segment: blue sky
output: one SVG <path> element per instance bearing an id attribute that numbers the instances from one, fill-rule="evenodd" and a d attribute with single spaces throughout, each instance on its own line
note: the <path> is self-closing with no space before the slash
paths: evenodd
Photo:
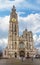
<path id="1" fill-rule="evenodd" d="M 23 31 L 25 28 L 28 29 L 29 32 L 31 30 L 33 33 L 34 42 L 34 46 L 40 50 L 40 0 L 0 0 L 0 49 L 1 49 L 5 48 L 8 42 L 7 39 L 8 41 L 8 30 L 10 17 L 11 10 L 13 6 L 14 5 L 15 5 L 18 16 L 19 28 L 19 34 L 21 35 Z M 22 25 L 23 25 L 23 26 L 22 27 Z"/>

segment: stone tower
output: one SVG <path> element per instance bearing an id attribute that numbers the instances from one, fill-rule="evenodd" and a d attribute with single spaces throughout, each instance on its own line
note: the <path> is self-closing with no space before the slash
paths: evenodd
<path id="1" fill-rule="evenodd" d="M 14 5 L 12 9 L 12 11 L 10 17 L 9 27 L 9 31 L 8 44 L 8 54 L 10 58 L 12 56 L 13 58 L 14 52 L 13 50 L 16 50 L 17 46 L 17 42 L 16 42 L 18 39 L 18 22 L 16 10 Z M 16 52 L 15 53 L 16 55 Z"/>

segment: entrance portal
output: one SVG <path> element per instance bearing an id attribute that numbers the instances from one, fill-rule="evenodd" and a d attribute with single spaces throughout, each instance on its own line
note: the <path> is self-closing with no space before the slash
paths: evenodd
<path id="1" fill-rule="evenodd" d="M 29 52 L 27 52 L 27 58 L 29 58 Z"/>
<path id="2" fill-rule="evenodd" d="M 19 53 L 20 57 L 25 57 L 25 51 L 20 51 Z"/>

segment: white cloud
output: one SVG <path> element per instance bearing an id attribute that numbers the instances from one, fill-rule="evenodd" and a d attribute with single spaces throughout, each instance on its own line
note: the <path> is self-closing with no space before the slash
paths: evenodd
<path id="1" fill-rule="evenodd" d="M 11 9 L 14 4 L 16 7 L 17 8 L 23 8 L 27 9 L 28 8 L 34 10 L 39 10 L 40 12 L 40 5 L 38 4 L 39 2 L 39 0 L 36 1 L 38 2 L 37 5 L 35 1 L 35 4 L 29 3 L 29 1 L 27 0 L 28 1 L 24 0 L 16 0 L 12 1 L 8 0 L 0 0 L 0 10 L 4 10 L 8 9 L 9 11 L 10 7 Z"/>
<path id="2" fill-rule="evenodd" d="M 38 37 L 36 34 L 32 37 L 34 38 L 34 42 L 35 44 L 34 45 L 38 48 L 40 48 L 40 34 Z"/>
<path id="3" fill-rule="evenodd" d="M 40 34 L 37 40 L 37 41 L 40 45 Z"/>
<path id="4" fill-rule="evenodd" d="M 9 39 L 5 38 L 1 38 L 0 41 L 0 45 L 3 44 L 8 44 L 7 40 Z"/>
<path id="5" fill-rule="evenodd" d="M 12 8 L 13 5 L 17 5 L 15 6 L 20 5 L 20 3 L 21 3 L 25 0 L 16 0 L 12 1 L 8 0 L 0 0 L 0 9 L 8 9 Z"/>
<path id="6" fill-rule="evenodd" d="M 0 41 L 0 50 L 1 48 L 3 51 L 4 47 L 5 49 L 8 44 L 8 38 L 1 38 Z"/>
<path id="7" fill-rule="evenodd" d="M 6 16 L 4 17 L 0 17 L 0 29 L 4 31 L 7 30 L 8 30 L 9 22 L 9 20 L 10 16 Z"/>
<path id="8" fill-rule="evenodd" d="M 38 38 L 38 36 L 35 34 L 33 37 L 35 43 Z"/>
<path id="9" fill-rule="evenodd" d="M 19 21 L 19 22 L 21 25 L 22 26 L 24 27 L 22 28 L 27 28 L 27 29 L 32 31 L 33 33 L 34 34 L 40 32 L 40 14 L 31 14 L 26 17 L 18 17 Z M 23 26 L 22 24 L 23 22 Z"/>

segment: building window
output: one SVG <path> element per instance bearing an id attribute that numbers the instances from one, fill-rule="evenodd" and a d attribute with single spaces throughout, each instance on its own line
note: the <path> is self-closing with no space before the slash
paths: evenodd
<path id="1" fill-rule="evenodd" d="M 12 40 L 12 50 L 14 47 L 13 41 Z"/>
<path id="2" fill-rule="evenodd" d="M 28 41 L 27 43 L 27 50 L 28 48 Z"/>
<path id="3" fill-rule="evenodd" d="M 33 41 L 32 40 L 31 36 L 30 38 L 29 36 L 29 42 Z"/>
<path id="4" fill-rule="evenodd" d="M 20 42 L 19 44 L 19 48 L 24 48 L 25 47 L 23 42 Z"/>
<path id="5" fill-rule="evenodd" d="M 13 24 L 12 29 L 13 27 L 12 31 L 15 32 L 16 32 L 16 24 Z"/>
<path id="6" fill-rule="evenodd" d="M 17 46 L 17 45 L 16 41 L 15 44 L 15 50 Z"/>
<path id="7" fill-rule="evenodd" d="M 15 33 L 16 31 L 16 24 L 15 26 Z"/>

